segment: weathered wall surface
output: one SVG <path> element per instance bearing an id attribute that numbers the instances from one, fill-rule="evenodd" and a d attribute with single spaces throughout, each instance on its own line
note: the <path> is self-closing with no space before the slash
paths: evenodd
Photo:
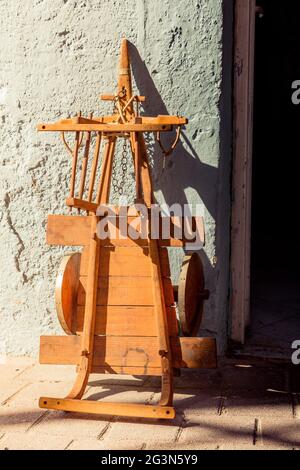
<path id="1" fill-rule="evenodd" d="M 108 105 L 99 102 L 99 92 L 113 92 L 115 83 L 120 40 L 123 34 L 132 42 L 131 51 L 134 79 L 139 93 L 150 96 L 144 110 L 148 113 L 178 113 L 189 117 L 190 122 L 176 151 L 163 170 L 158 147 L 151 145 L 151 154 L 157 198 L 162 202 L 171 203 L 203 202 L 205 206 L 207 245 L 201 255 L 205 265 L 211 297 L 207 305 L 204 329 L 218 335 L 221 351 L 226 338 L 228 273 L 230 137 L 230 127 L 225 128 L 230 119 L 230 105 L 223 46 L 224 32 L 224 16 L 222 0 L 88 0 L 1 0 L 0 94 L 1 229 L 0 234 L 0 342 L 9 354 L 37 354 L 40 333 L 61 333 L 54 307 L 54 283 L 63 249 L 45 246 L 45 222 L 48 213 L 66 213 L 64 203 L 69 181 L 70 161 L 57 134 L 36 134 L 35 127 L 38 122 L 55 120 L 75 114 L 80 109 L 83 113 L 107 111 Z M 182 253 L 178 250 L 172 256 L 173 277 L 177 276 Z M 128 177 L 127 192 L 132 191 Z"/>

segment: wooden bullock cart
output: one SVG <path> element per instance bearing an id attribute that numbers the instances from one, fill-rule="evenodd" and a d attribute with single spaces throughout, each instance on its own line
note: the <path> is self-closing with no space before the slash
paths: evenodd
<path id="1" fill-rule="evenodd" d="M 151 177 L 144 138 L 145 132 L 154 132 L 166 157 L 179 141 L 180 128 L 188 122 L 186 118 L 175 116 L 144 117 L 139 114 L 139 105 L 146 97 L 133 95 L 127 40 L 122 39 L 118 89 L 116 95 L 104 95 L 101 99 L 114 101 L 114 112 L 110 116 L 85 118 L 81 115 L 52 124 L 38 124 L 38 131 L 59 131 L 67 148 L 72 155 L 72 167 L 69 196 L 65 203 L 72 209 L 77 208 L 78 215 L 48 215 L 47 243 L 51 245 L 82 246 L 82 251 L 64 255 L 56 283 L 56 308 L 61 325 L 67 336 L 42 336 L 40 346 L 40 363 L 45 364 L 73 364 L 77 366 L 77 374 L 73 387 L 65 398 L 40 397 L 40 408 L 110 415 L 171 419 L 176 415 L 173 406 L 173 376 L 183 368 L 216 368 L 216 347 L 214 339 L 193 337 L 197 332 L 202 315 L 204 300 L 209 296 L 204 284 L 203 268 L 197 252 L 184 257 L 179 286 L 172 286 L 167 247 L 186 245 L 184 237 L 176 238 L 172 229 L 168 238 L 163 238 L 161 231 L 156 239 L 150 236 L 151 217 L 146 235 L 137 239 L 129 236 L 123 238 L 121 227 L 124 215 L 120 207 L 113 207 L 115 217 L 110 216 L 106 206 L 109 201 L 117 139 L 123 139 L 130 149 L 133 157 L 136 188 L 136 203 L 145 205 L 149 212 L 154 200 Z M 157 405 L 100 402 L 82 399 L 91 373 L 103 373 L 162 376 L 161 397 Z M 173 130 L 173 126 L 177 126 L 176 139 L 170 150 L 165 150 L 159 134 Z M 97 229 L 105 216 L 108 224 L 114 225 L 114 234 L 100 239 Z M 140 214 L 138 206 L 126 207 L 126 224 L 130 225 Z M 75 134 L 74 149 L 69 146 L 65 133 Z M 203 224 L 195 223 L 203 242 Z M 102 160 L 99 153 L 103 146 L 104 150 Z M 180 321 L 176 317 L 176 301 Z M 96 173 L 101 165 L 100 177 Z M 171 228 L 176 224 L 172 219 Z"/>

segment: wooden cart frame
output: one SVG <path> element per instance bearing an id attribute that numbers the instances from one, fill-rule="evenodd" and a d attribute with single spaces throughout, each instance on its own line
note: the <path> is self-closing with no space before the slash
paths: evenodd
<path id="1" fill-rule="evenodd" d="M 66 398 L 41 397 L 39 403 L 41 408 L 123 416 L 170 419 L 176 415 L 173 405 L 173 375 L 179 373 L 180 368 L 216 367 L 216 347 L 214 338 L 201 338 L 191 337 L 197 330 L 202 314 L 204 300 L 209 296 L 204 284 L 203 268 L 198 254 L 185 257 L 181 277 L 181 284 L 177 290 L 171 284 L 169 263 L 166 246 L 184 246 L 186 240 L 176 238 L 172 230 L 169 238 L 152 239 L 149 230 L 144 238 L 118 237 L 99 238 L 98 224 L 106 213 L 105 208 L 109 200 L 116 143 L 118 138 L 127 139 L 133 158 L 136 189 L 136 203 L 144 204 L 149 210 L 154 201 L 154 197 L 150 170 L 143 132 L 154 132 L 165 157 L 169 155 L 179 140 L 181 127 L 187 123 L 187 119 L 179 116 L 144 117 L 139 114 L 139 105 L 146 97 L 133 95 L 128 48 L 128 41 L 122 39 L 118 89 L 116 95 L 103 95 L 101 99 L 113 101 L 115 110 L 111 116 L 85 118 L 80 114 L 75 118 L 62 120 L 53 124 L 38 124 L 38 131 L 59 131 L 67 148 L 72 155 L 72 167 L 69 196 L 66 201 L 67 206 L 86 212 L 86 215 L 49 215 L 47 229 L 47 242 L 52 245 L 83 246 L 83 252 L 65 256 L 57 279 L 56 302 L 58 316 L 67 336 L 41 336 L 40 362 L 50 364 L 77 364 L 77 375 L 73 386 Z M 160 402 L 156 405 L 95 402 L 90 400 L 82 400 L 90 374 L 97 372 L 122 373 L 138 375 L 161 375 L 162 381 Z M 172 130 L 174 125 L 178 127 L 173 145 L 167 151 L 163 146 L 160 134 Z M 179 336 L 175 305 L 177 295 L 183 333 L 190 336 Z M 128 223 L 140 215 L 135 206 L 127 209 Z M 72 150 L 65 135 L 68 131 L 75 133 L 75 144 Z M 120 232 L 120 208 L 114 207 L 117 216 L 114 220 L 116 231 Z M 193 220 L 203 242 L 204 238 L 203 222 Z M 97 180 L 100 149 L 104 141 L 104 149 L 100 175 Z M 84 148 L 79 178 L 79 150 L 84 142 Z M 95 137 L 93 161 L 89 161 L 93 133 Z M 86 181 L 88 172 L 90 176 L 88 187 Z"/>

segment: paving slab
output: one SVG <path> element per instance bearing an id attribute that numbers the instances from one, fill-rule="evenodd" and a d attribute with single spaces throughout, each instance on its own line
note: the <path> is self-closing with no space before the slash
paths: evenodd
<path id="1" fill-rule="evenodd" d="M 291 420 L 289 419 L 268 418 L 262 417 L 261 422 L 262 442 L 265 447 L 273 447 L 271 448 L 287 446 L 296 447 L 300 447 L 300 421 L 296 419 Z"/>
<path id="2" fill-rule="evenodd" d="M 227 442 L 233 444 L 241 446 L 249 445 L 247 446 L 253 445 L 254 421 L 250 418 L 245 419 L 216 416 L 207 417 L 209 416 L 195 416 L 189 419 L 186 423 L 177 439 L 179 444 L 186 444 L 193 443 L 196 449 L 208 443 L 223 444 Z"/>
<path id="3" fill-rule="evenodd" d="M 32 434 L 23 434 L 20 440 L 20 433 L 11 433 L 3 437 L 0 441 L 0 450 L 63 450 L 67 448 L 71 443 L 70 439 L 62 434 L 61 436 L 45 436 L 37 432 L 38 433 Z"/>
<path id="4" fill-rule="evenodd" d="M 292 399 L 289 393 L 283 393 L 275 391 L 270 391 L 266 393 L 250 392 L 241 392 L 237 391 L 237 393 L 231 393 L 224 397 L 224 402 L 222 410 L 222 414 L 225 414 L 229 416 L 250 416 L 254 418 L 263 417 L 281 417 L 283 418 L 288 417 L 292 418 L 293 414 Z"/>
<path id="5" fill-rule="evenodd" d="M 174 405 L 176 409 L 176 418 L 171 421 L 101 416 L 38 409 L 39 396 L 65 396 L 72 386 L 75 376 L 75 368 L 71 366 L 41 366 L 27 359 L 11 359 L 2 370 L 0 396 L 0 449 L 64 449 L 125 450 L 129 449 L 162 450 L 166 449 L 191 450 L 232 450 L 236 449 L 255 450 L 277 449 L 283 450 L 300 449 L 299 395 L 297 389 L 298 371 L 294 368 L 292 372 L 284 365 L 275 365 L 267 361 L 251 364 L 245 359 L 221 359 L 219 370 L 203 371 L 186 371 L 175 379 Z M 156 404 L 160 397 L 160 378 L 92 374 L 83 398 L 110 402 Z"/>

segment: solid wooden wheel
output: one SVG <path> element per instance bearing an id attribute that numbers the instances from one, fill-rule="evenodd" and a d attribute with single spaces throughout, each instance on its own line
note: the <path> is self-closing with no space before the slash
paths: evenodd
<path id="1" fill-rule="evenodd" d="M 204 302 L 209 296 L 209 291 L 205 289 L 205 283 L 203 266 L 200 256 L 196 253 L 184 257 L 182 264 L 178 288 L 178 307 L 181 330 L 184 336 L 192 336 L 196 335 L 202 319 Z"/>
<path id="2" fill-rule="evenodd" d="M 77 303 L 77 292 L 78 288 L 81 253 L 75 252 L 77 253 L 67 254 L 64 256 L 60 265 L 56 281 L 55 294 L 55 301 L 58 318 L 63 329 L 68 334 L 76 334 L 76 327 L 75 322 Z"/>

